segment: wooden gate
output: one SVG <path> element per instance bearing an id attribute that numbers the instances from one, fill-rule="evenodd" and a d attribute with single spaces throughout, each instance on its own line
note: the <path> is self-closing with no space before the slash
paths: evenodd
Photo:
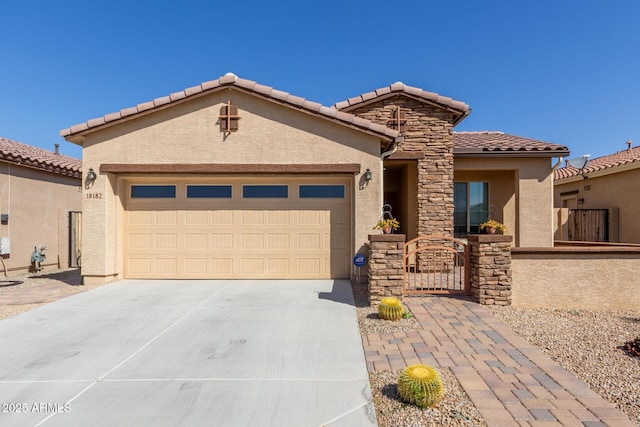
<path id="1" fill-rule="evenodd" d="M 608 227 L 608 209 L 569 209 L 568 222 L 568 239 L 572 241 L 609 242 Z"/>
<path id="2" fill-rule="evenodd" d="M 403 280 L 403 293 L 407 295 L 414 294 L 469 294 L 469 247 L 467 241 L 446 236 L 427 235 L 415 238 L 404 245 L 403 264 L 404 275 Z"/>
<path id="3" fill-rule="evenodd" d="M 81 245 L 82 223 L 82 212 L 69 212 L 69 267 L 80 267 L 81 263 Z"/>

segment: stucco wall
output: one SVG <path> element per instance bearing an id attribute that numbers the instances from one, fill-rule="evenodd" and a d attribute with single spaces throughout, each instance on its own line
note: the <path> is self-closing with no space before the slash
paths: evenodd
<path id="1" fill-rule="evenodd" d="M 637 309 L 640 305 L 640 283 L 637 279 L 637 273 L 640 266 L 640 249 L 633 253 L 625 253 L 610 251 L 606 252 L 578 253 L 568 251 L 562 252 L 557 248 L 554 253 L 540 254 L 532 254 L 513 252 L 512 261 L 513 284 L 512 289 L 512 305 L 522 307 L 541 308 L 576 309 Z"/>
<path id="2" fill-rule="evenodd" d="M 558 208 L 563 207 L 563 199 L 574 198 L 584 201 L 575 207 L 579 209 L 617 209 L 617 229 L 609 229 L 610 241 L 625 243 L 640 243 L 640 222 L 637 218 L 640 214 L 640 197 L 629 197 L 640 193 L 640 167 L 617 173 L 597 176 L 595 173 L 585 180 L 580 177 L 579 180 L 565 184 L 557 183 L 554 190 L 554 206 Z M 565 197 L 560 194 L 577 190 L 579 192 Z M 615 228 L 616 223 L 610 221 Z"/>
<path id="3" fill-rule="evenodd" d="M 272 163 L 283 164 L 356 163 L 361 165 L 361 172 L 354 180 L 353 221 L 354 251 L 359 251 L 367 241 L 367 236 L 379 218 L 381 206 L 380 180 L 382 176 L 379 138 L 332 122 L 255 97 L 233 89 L 229 89 L 159 111 L 149 115 L 89 134 L 84 142 L 83 165 L 85 172 L 90 167 L 97 171 L 103 163 L 161 164 L 267 164 Z M 110 174 L 100 176 L 89 192 L 101 194 L 102 198 L 94 199 L 85 198 L 83 208 L 83 251 L 93 250 L 98 255 L 90 260 L 83 259 L 83 274 L 88 281 L 102 281 L 117 278 L 122 272 L 121 242 L 122 210 L 117 179 Z M 219 109 L 230 100 L 239 107 L 239 130 L 225 137 L 218 125 Z M 368 167 L 372 172 L 373 178 L 369 185 L 362 185 L 362 175 Z"/>
<path id="4" fill-rule="evenodd" d="M 9 215 L 8 224 L 0 224 L 0 237 L 10 237 L 11 251 L 9 258 L 3 259 L 10 275 L 25 274 L 31 265 L 31 256 L 35 246 L 47 246 L 46 254 L 45 269 L 69 267 L 69 212 L 81 210 L 80 180 L 3 162 L 0 166 L 0 213 Z"/>
<path id="5" fill-rule="evenodd" d="M 471 177 L 473 180 L 490 182 L 490 198 L 497 216 L 501 210 L 505 224 L 514 238 L 514 245 L 518 247 L 553 247 L 554 224 L 553 201 L 553 176 L 550 158 L 519 158 L 515 157 L 501 159 L 487 158 L 456 158 L 454 165 L 454 180 L 464 180 Z"/>

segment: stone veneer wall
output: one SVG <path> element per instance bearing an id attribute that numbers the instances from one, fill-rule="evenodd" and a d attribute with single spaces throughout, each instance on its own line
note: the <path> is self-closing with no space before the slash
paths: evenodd
<path id="1" fill-rule="evenodd" d="M 511 246 L 512 236 L 500 235 L 469 235 L 468 239 L 470 247 L 470 293 L 472 298 L 481 304 L 490 305 L 511 305 L 512 287 Z"/>
<path id="2" fill-rule="evenodd" d="M 369 265 L 368 273 L 369 277 L 368 289 L 370 306 L 375 306 L 385 297 L 392 296 L 402 299 L 403 284 L 403 247 L 405 242 L 406 236 L 402 234 L 383 234 L 379 235 L 369 235 L 370 244 Z"/>
<path id="3" fill-rule="evenodd" d="M 404 140 L 399 147 L 399 152 L 413 153 L 422 152 L 424 156 L 419 155 L 418 166 L 417 211 L 418 235 L 453 235 L 453 217 L 454 213 L 453 192 L 453 143 L 451 138 L 454 118 L 453 113 L 400 94 L 350 111 L 348 112 L 375 122 L 389 126 L 392 120 L 393 111 L 399 106 L 405 113 L 406 129 L 403 133 Z"/>

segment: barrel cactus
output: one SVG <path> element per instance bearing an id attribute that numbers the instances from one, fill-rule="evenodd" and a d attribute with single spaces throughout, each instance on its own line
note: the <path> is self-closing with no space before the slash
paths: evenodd
<path id="1" fill-rule="evenodd" d="M 433 407 L 441 401 L 444 395 L 444 386 L 440 375 L 437 370 L 430 366 L 419 364 L 414 364 L 405 368 L 400 375 L 398 381 L 398 394 L 405 402 L 413 404 L 423 408 Z"/>
<path id="2" fill-rule="evenodd" d="M 393 297 L 385 297 L 380 301 L 378 308 L 378 314 L 379 318 L 387 320 L 398 320 L 402 318 L 404 311 L 404 309 L 401 303 L 397 298 Z"/>

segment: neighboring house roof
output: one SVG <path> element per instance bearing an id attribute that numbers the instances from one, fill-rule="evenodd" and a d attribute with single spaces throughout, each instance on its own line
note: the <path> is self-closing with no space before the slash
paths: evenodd
<path id="1" fill-rule="evenodd" d="M 475 157 L 484 155 L 488 156 L 498 154 L 501 156 L 508 155 L 516 156 L 549 157 L 557 157 L 569 155 L 569 149 L 565 146 L 494 131 L 480 131 L 478 132 L 454 132 L 452 136 L 454 148 L 454 153 L 457 157 L 466 155 Z"/>
<path id="2" fill-rule="evenodd" d="M 318 103 L 310 101 L 253 81 L 240 78 L 231 73 L 227 74 L 215 80 L 209 81 L 193 87 L 129 108 L 81 123 L 60 131 L 60 135 L 66 138 L 128 119 L 163 108 L 190 98 L 232 87 L 250 93 L 258 95 L 291 107 L 365 131 L 378 135 L 387 140 L 393 140 L 400 136 L 399 132 L 382 125 L 333 108 L 324 106 Z"/>
<path id="3" fill-rule="evenodd" d="M 81 178 L 82 160 L 60 154 L 5 138 L 0 136 L 0 161 L 5 161 L 14 164 L 42 170 L 53 173 L 79 178 Z"/>
<path id="4" fill-rule="evenodd" d="M 567 165 L 554 171 L 554 178 L 557 180 L 590 173 L 603 170 L 615 168 L 636 162 L 640 162 L 640 147 L 629 147 L 628 149 L 609 155 L 604 156 L 590 160 L 586 167 L 581 170 Z"/>
<path id="5" fill-rule="evenodd" d="M 416 87 L 408 86 L 401 82 L 397 82 L 388 86 L 336 103 L 333 107 L 339 110 L 351 110 L 391 96 L 403 94 L 437 106 L 453 112 L 458 116 L 454 122 L 454 125 L 458 123 L 465 117 L 470 114 L 470 108 L 466 103 L 454 100 L 451 98 L 442 96 L 433 92 L 428 92 Z"/>

